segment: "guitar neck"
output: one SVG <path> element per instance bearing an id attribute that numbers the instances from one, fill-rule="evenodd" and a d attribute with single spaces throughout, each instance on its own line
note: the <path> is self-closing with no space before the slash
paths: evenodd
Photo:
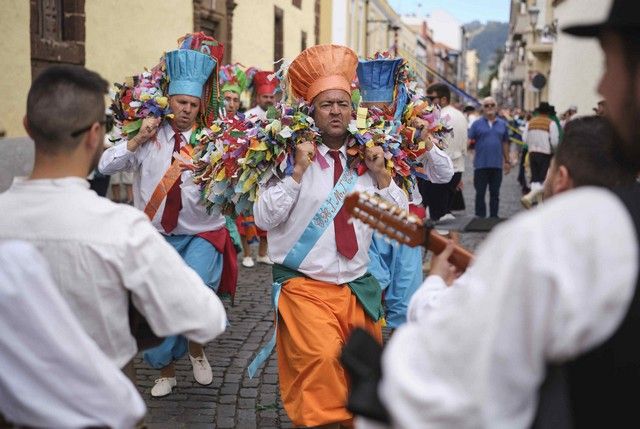
<path id="1" fill-rule="evenodd" d="M 347 196 L 344 202 L 344 206 L 351 216 L 363 222 L 382 234 L 400 243 L 413 247 L 421 245 L 436 254 L 440 254 L 445 248 L 447 244 L 447 239 L 424 225 L 424 221 L 417 216 L 373 194 L 354 192 Z M 468 250 L 456 243 L 449 260 L 459 271 L 464 271 L 471 262 L 473 255 Z"/>
<path id="2" fill-rule="evenodd" d="M 431 251 L 435 254 L 439 254 L 444 251 L 447 244 L 447 238 L 439 234 L 434 230 L 425 228 L 425 239 L 423 245 L 426 249 Z M 465 271 L 473 257 L 472 253 L 463 247 L 456 243 L 455 242 L 453 251 L 451 255 L 447 260 L 456 267 L 460 271 Z"/>

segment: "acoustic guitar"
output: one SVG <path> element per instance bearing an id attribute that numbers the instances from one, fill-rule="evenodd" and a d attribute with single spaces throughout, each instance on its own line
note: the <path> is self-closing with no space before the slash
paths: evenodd
<path id="1" fill-rule="evenodd" d="M 361 221 L 380 233 L 400 243 L 413 247 L 421 245 L 435 254 L 440 254 L 445 248 L 447 244 L 447 239 L 433 230 L 433 225 L 427 224 L 417 216 L 373 194 L 361 192 L 353 192 L 345 198 L 344 207 L 352 217 Z M 454 249 L 448 261 L 461 271 L 465 271 L 473 257 L 472 253 L 456 243 Z"/>

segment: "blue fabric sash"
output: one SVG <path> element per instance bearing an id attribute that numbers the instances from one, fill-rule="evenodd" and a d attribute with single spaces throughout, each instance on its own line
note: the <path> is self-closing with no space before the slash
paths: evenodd
<path id="1" fill-rule="evenodd" d="M 278 324 L 278 301 L 282 286 L 280 282 L 275 281 L 272 285 L 272 303 L 275 313 L 275 322 L 274 334 L 265 346 L 259 351 L 254 359 L 250 364 L 247 369 L 248 374 L 250 378 L 253 378 L 258 369 L 266 360 L 271 354 L 275 346 L 276 340 L 276 335 Z"/>
<path id="2" fill-rule="evenodd" d="M 343 173 L 325 201 L 311 220 L 298 241 L 294 245 L 285 258 L 282 264 L 291 269 L 297 270 L 302 262 L 325 231 L 329 225 L 331 225 L 334 218 L 342 206 L 345 198 L 353 189 L 357 181 L 357 176 L 356 172 L 350 169 L 346 169 Z"/>

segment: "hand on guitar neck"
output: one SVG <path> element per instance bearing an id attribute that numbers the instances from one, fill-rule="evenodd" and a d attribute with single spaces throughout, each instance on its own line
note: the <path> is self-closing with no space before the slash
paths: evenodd
<path id="1" fill-rule="evenodd" d="M 447 244 L 442 252 L 433 256 L 431 260 L 429 275 L 436 275 L 442 278 L 445 283 L 449 286 L 465 271 L 454 264 L 450 260 L 457 245 L 452 240 L 448 240 Z"/>
<path id="2" fill-rule="evenodd" d="M 464 272 L 474 256 L 468 250 L 457 244 L 452 242 L 424 225 L 423 221 L 416 216 L 374 195 L 355 192 L 346 197 L 344 205 L 351 216 L 365 223 L 382 234 L 411 247 L 422 245 L 436 255 L 443 255 L 439 258 L 435 256 L 436 267 L 439 271 L 438 275 L 446 279 L 442 274 L 449 271 L 446 261 L 452 265 L 458 274 Z"/>

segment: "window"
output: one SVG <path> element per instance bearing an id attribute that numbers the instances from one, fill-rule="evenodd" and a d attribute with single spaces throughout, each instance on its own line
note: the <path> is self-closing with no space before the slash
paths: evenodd
<path id="1" fill-rule="evenodd" d="M 298 8 L 299 9 L 303 8 L 302 7 L 302 0 L 292 0 L 292 2 L 293 6 Z"/>
<path id="2" fill-rule="evenodd" d="M 304 51 L 307 47 L 307 33 L 304 31 L 302 31 L 301 34 L 301 51 Z"/>
<path id="3" fill-rule="evenodd" d="M 43 69 L 55 64 L 72 64 L 85 65 L 85 25 L 84 0 L 30 0 L 30 33 L 32 78 L 36 77 Z"/>
<path id="4" fill-rule="evenodd" d="M 274 7 L 274 63 L 279 61 L 283 59 L 284 55 L 283 26 L 283 10 L 277 7 Z"/>

